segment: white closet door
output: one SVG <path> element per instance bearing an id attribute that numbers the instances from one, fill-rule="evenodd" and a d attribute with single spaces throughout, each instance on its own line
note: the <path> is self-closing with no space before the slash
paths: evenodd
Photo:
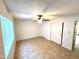
<path id="1" fill-rule="evenodd" d="M 61 40 L 62 30 L 62 23 L 57 22 L 53 22 L 51 25 L 51 40 L 59 44 L 61 44 Z"/>

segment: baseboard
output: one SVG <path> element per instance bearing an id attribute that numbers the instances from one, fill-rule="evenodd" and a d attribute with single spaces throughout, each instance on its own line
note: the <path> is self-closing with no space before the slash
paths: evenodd
<path id="1" fill-rule="evenodd" d="M 32 37 L 24 39 L 16 40 L 17 41 L 26 40 L 35 38 L 39 37 L 43 37 L 41 36 L 36 36 Z"/>

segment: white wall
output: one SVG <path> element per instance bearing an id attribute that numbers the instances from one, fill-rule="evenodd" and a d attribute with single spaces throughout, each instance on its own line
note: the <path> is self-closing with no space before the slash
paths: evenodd
<path id="1" fill-rule="evenodd" d="M 60 22 L 64 22 L 64 26 L 63 37 L 62 46 L 68 49 L 72 50 L 73 39 L 73 35 L 74 29 L 75 18 L 73 16 L 71 17 L 62 17 L 54 20 Z M 60 29 L 59 28 L 59 30 L 60 30 Z"/>
<path id="2" fill-rule="evenodd" d="M 56 25 L 52 25 L 57 22 L 57 23 L 61 23 L 64 22 L 64 33 L 63 33 L 63 41 L 62 41 L 62 46 L 70 50 L 72 50 L 72 44 L 73 44 L 73 33 L 74 33 L 74 24 L 76 20 L 78 20 L 79 19 L 79 16 L 67 16 L 67 17 L 60 17 L 60 18 L 58 18 L 51 21 L 51 25 L 49 26 L 49 24 L 45 23 L 42 25 L 42 30 L 44 31 L 42 33 L 44 34 L 42 36 L 44 36 L 45 38 L 49 39 L 50 36 L 49 33 L 51 33 L 51 40 L 57 43 L 60 43 L 60 40 L 57 39 L 53 39 L 52 37 L 59 37 L 60 38 L 61 35 L 60 32 L 57 32 L 61 30 L 61 28 L 58 29 L 56 28 L 56 30 L 55 33 L 57 33 L 57 35 L 56 36 L 54 36 L 55 34 L 53 33 L 53 26 L 56 26 Z M 51 26 L 51 31 L 50 31 L 50 26 Z M 57 25 L 58 26 L 60 27 L 60 25 Z M 50 31 L 50 32 L 49 32 Z M 60 36 L 59 35 L 60 35 Z M 59 42 L 58 41 L 59 41 Z"/>
<path id="3" fill-rule="evenodd" d="M 30 20 L 15 20 L 15 30 L 16 38 L 17 40 L 21 40 L 30 38 L 38 36 L 40 36 L 40 23 L 39 25 L 36 21 Z"/>
<path id="4" fill-rule="evenodd" d="M 47 21 L 43 22 L 43 24 L 41 26 L 41 36 L 45 37 L 46 39 L 50 40 L 50 22 L 48 21 Z"/>

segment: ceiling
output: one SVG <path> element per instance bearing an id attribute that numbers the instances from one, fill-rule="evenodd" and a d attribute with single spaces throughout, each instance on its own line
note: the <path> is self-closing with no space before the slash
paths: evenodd
<path id="1" fill-rule="evenodd" d="M 79 0 L 4 0 L 5 4 L 6 2 L 7 7 L 12 14 L 17 17 L 21 17 L 21 15 L 28 15 L 28 17 L 31 17 L 29 15 L 36 15 L 41 14 L 49 16 L 61 16 L 74 15 L 79 14 Z"/>

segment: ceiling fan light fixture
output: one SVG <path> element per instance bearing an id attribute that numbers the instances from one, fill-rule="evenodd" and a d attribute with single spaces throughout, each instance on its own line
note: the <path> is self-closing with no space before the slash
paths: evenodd
<path id="1" fill-rule="evenodd" d="M 38 23 L 41 24 L 42 24 L 43 21 L 42 20 L 38 20 Z"/>

